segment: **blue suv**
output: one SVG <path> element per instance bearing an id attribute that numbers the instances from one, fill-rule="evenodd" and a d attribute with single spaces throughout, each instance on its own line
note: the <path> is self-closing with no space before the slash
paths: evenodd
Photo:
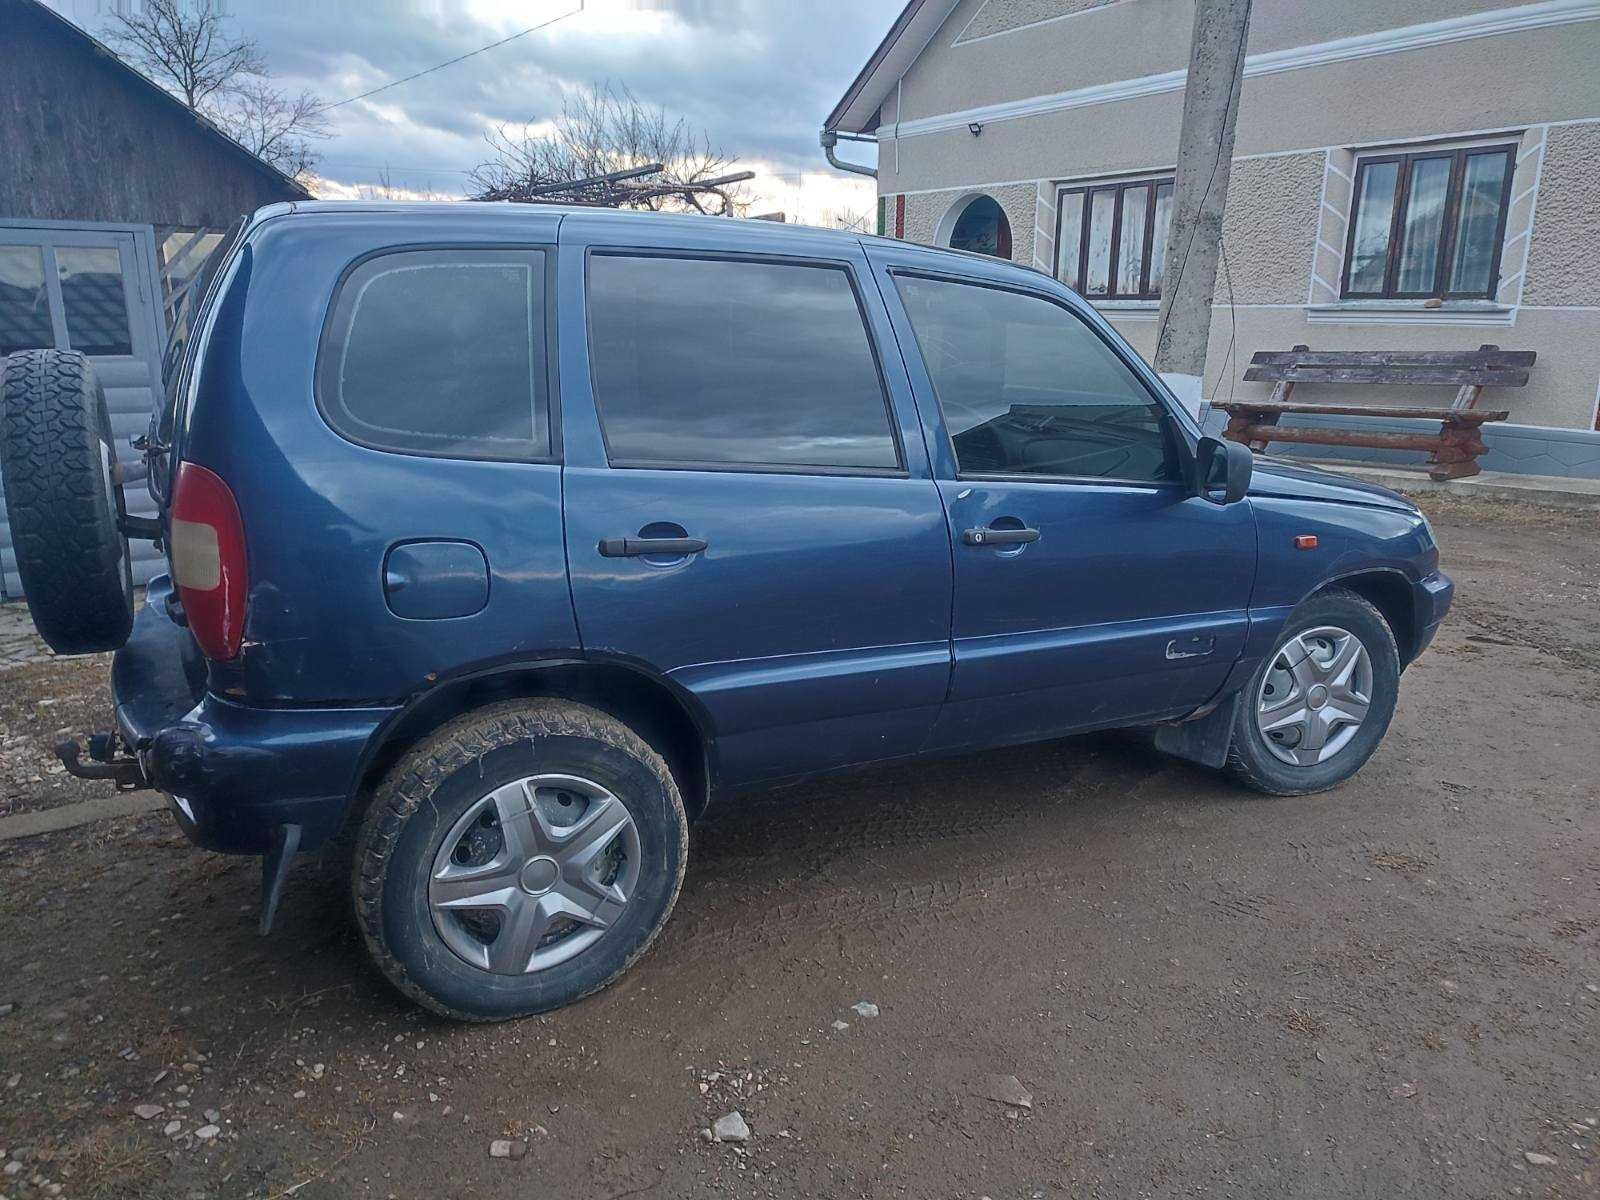
<path id="1" fill-rule="evenodd" d="M 539 207 L 309 203 L 265 208 L 240 224 L 211 261 L 191 335 L 175 337 L 143 462 L 118 463 L 100 388 L 81 355 L 44 350 L 12 356 L 5 373 L 4 483 L 37 626 L 59 651 L 114 650 L 115 730 L 58 748 L 73 773 L 162 790 L 195 843 L 264 858 L 263 926 L 269 926 L 291 855 L 327 845 L 348 847 L 356 919 L 377 966 L 406 996 L 452 1018 L 497 1019 L 551 1009 L 605 986 L 643 952 L 668 918 L 685 872 L 689 824 L 715 796 L 866 763 L 1016 744 L 1113 726 L 1151 729 L 1155 745 L 1278 796 L 1314 792 L 1344 781 L 1372 755 L 1392 718 L 1400 674 L 1431 640 L 1452 596 L 1427 521 L 1395 494 L 1210 439 L 1096 311 L 1052 278 L 1002 261 L 853 235 L 752 222 Z M 169 563 L 135 616 L 126 538 L 159 540 Z M 148 471 L 160 518 L 129 517 L 120 497 L 133 472 Z"/>

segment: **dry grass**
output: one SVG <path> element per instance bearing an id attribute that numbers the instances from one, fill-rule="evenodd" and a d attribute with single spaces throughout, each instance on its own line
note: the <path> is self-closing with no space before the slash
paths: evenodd
<path id="1" fill-rule="evenodd" d="M 1593 531 L 1600 529 L 1600 510 L 1548 506 L 1517 500 L 1506 500 L 1429 491 L 1407 494 L 1407 498 L 1418 505 L 1430 519 L 1466 522 L 1486 522 L 1515 526 L 1536 526 L 1544 530 Z"/>
<path id="2" fill-rule="evenodd" d="M 1369 861 L 1374 867 L 1384 870 L 1411 873 L 1419 873 L 1427 869 L 1429 863 L 1421 857 L 1404 852 L 1384 849 L 1373 851 L 1369 854 Z"/>
<path id="3" fill-rule="evenodd" d="M 1278 1014 L 1278 1019 L 1289 1031 L 1306 1037 L 1317 1038 L 1326 1033 L 1328 1028 L 1326 1020 L 1319 1015 L 1307 1010 L 1291 1007 Z"/>
<path id="4" fill-rule="evenodd" d="M 100 1125 L 62 1145 L 39 1151 L 37 1156 L 39 1172 L 64 1184 L 67 1194 L 92 1200 L 134 1200 L 138 1197 L 151 1195 L 165 1164 L 161 1149 L 147 1133 L 129 1130 L 119 1131 L 108 1125 Z"/>

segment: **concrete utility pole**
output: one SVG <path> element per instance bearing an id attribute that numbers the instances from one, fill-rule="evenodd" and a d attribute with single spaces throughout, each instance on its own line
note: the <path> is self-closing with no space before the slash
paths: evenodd
<path id="1" fill-rule="evenodd" d="M 1200 402 L 1235 133 L 1252 0 L 1197 0 L 1184 102 L 1169 238 L 1166 251 L 1154 364 L 1182 401 L 1195 412 Z"/>

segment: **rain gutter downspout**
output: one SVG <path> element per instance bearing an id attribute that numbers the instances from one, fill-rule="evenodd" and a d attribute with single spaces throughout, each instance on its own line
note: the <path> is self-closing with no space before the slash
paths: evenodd
<path id="1" fill-rule="evenodd" d="M 875 168 L 848 162 L 837 157 L 835 150 L 838 139 L 842 136 L 853 141 L 875 141 L 877 139 L 861 135 L 840 134 L 836 131 L 824 128 L 820 134 L 820 143 L 825 153 L 826 158 L 830 165 L 839 170 L 876 178 L 878 173 Z"/>

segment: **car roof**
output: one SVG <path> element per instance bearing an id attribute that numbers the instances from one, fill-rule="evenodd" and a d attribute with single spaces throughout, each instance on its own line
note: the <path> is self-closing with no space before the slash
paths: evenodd
<path id="1" fill-rule="evenodd" d="M 252 225 L 276 216 L 299 214 L 393 216 L 412 216 L 422 221 L 457 220 L 479 226 L 517 226 L 531 214 L 581 217 L 585 221 L 628 226 L 645 221 L 660 230 L 704 231 L 706 220 L 734 222 L 754 246 L 766 241 L 787 241 L 798 235 L 816 242 L 819 250 L 831 245 L 850 247 L 872 242 L 915 247 L 920 251 L 965 260 L 977 260 L 991 265 L 1006 261 L 968 251 L 935 247 L 851 231 L 763 220 L 727 218 L 708 214 L 688 214 L 616 209 L 593 206 L 505 202 L 457 201 L 312 200 L 277 203 L 260 209 L 253 216 Z M 1022 264 L 1011 264 L 1024 270 L 1034 270 Z"/>

